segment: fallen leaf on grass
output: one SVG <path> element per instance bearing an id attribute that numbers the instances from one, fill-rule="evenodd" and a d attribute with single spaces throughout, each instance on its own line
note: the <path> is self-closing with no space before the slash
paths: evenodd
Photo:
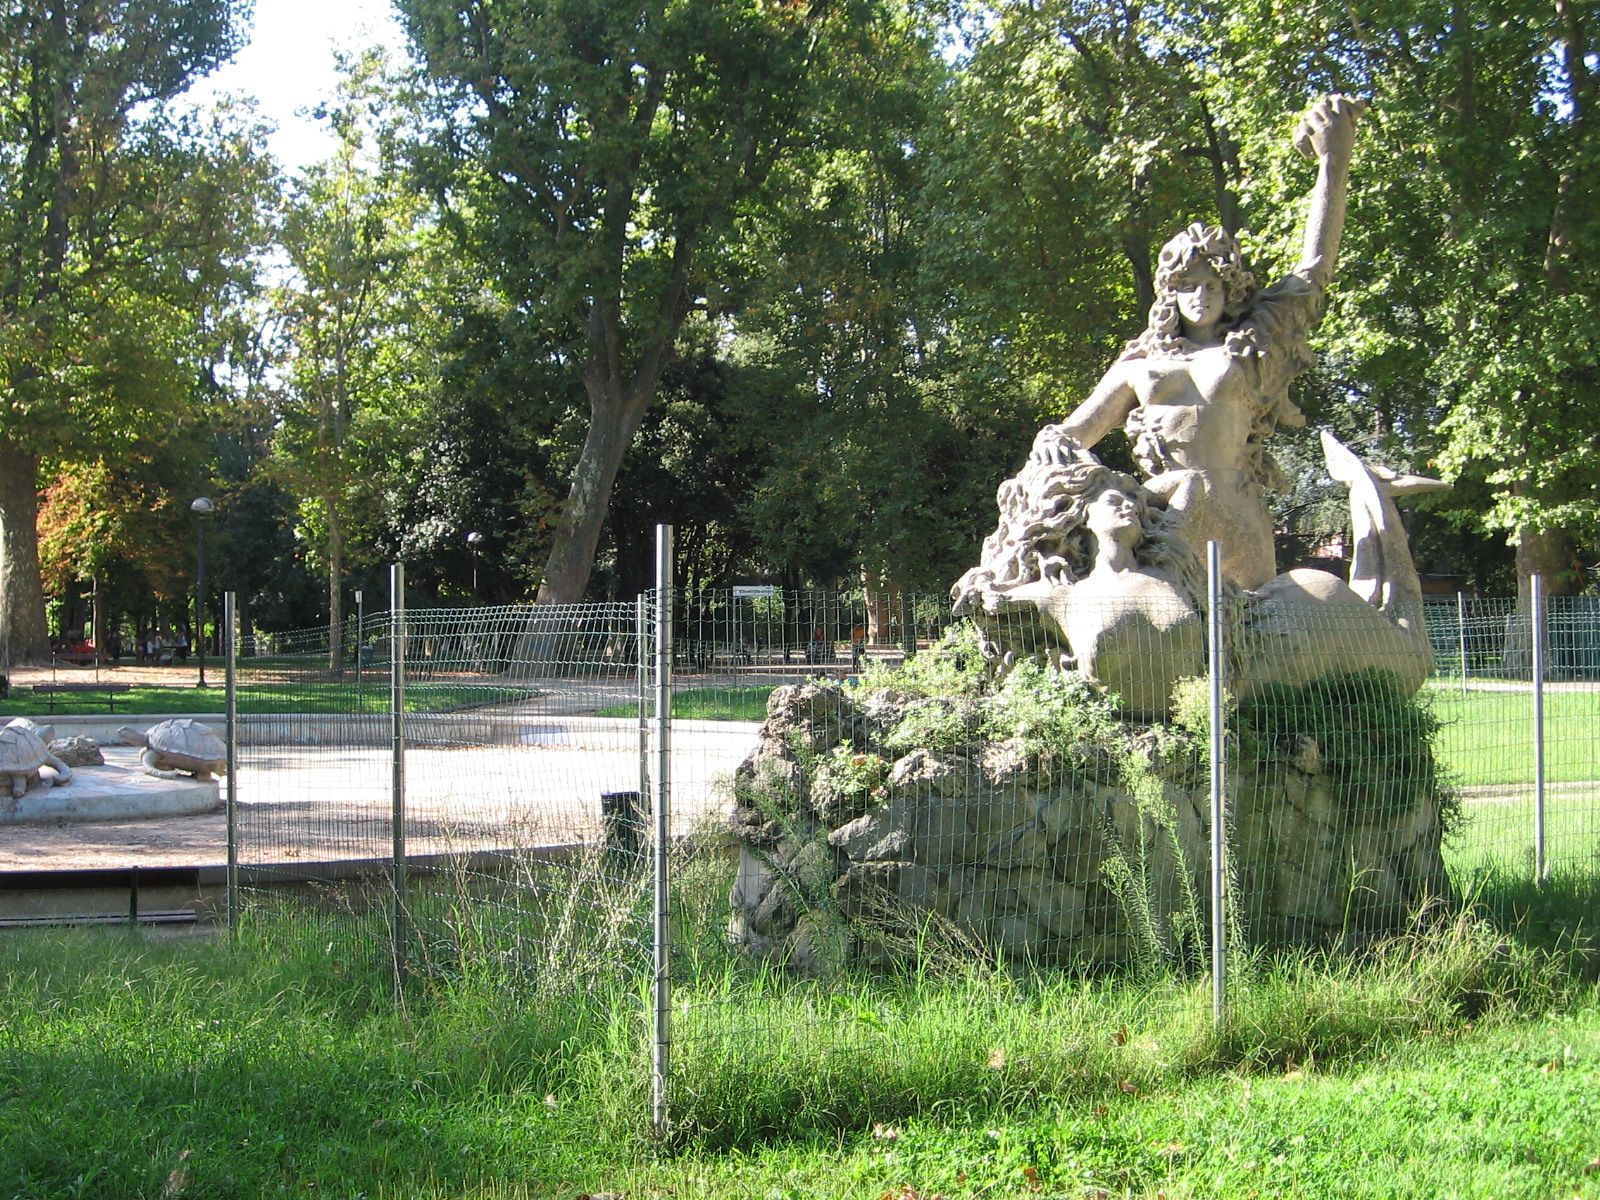
<path id="1" fill-rule="evenodd" d="M 889 1142 L 897 1140 L 900 1135 L 898 1128 L 880 1122 L 873 1124 L 872 1135 L 874 1139 Z"/>
<path id="2" fill-rule="evenodd" d="M 1590 1175 L 1600 1173 L 1600 1156 L 1597 1156 L 1586 1165 L 1583 1169 L 1583 1173 Z"/>
<path id="3" fill-rule="evenodd" d="M 1130 1079 L 1124 1079 L 1118 1085 L 1119 1089 L 1123 1094 L 1132 1095 L 1138 1094 L 1139 1089 Z"/>
<path id="4" fill-rule="evenodd" d="M 189 1180 L 183 1165 L 192 1155 L 192 1149 L 185 1148 L 178 1156 L 178 1163 L 169 1174 L 162 1192 L 162 1200 L 175 1200 L 183 1194 L 189 1185 Z"/>
<path id="5" fill-rule="evenodd" d="M 1130 1034 L 1127 1025 L 1122 1025 L 1112 1039 L 1116 1046 L 1123 1046 L 1127 1044 L 1130 1038 Z"/>
<path id="6" fill-rule="evenodd" d="M 1006 1064 L 1006 1053 L 1003 1047 L 997 1047 L 990 1050 L 987 1061 L 987 1067 L 991 1070 L 1003 1070 Z"/>

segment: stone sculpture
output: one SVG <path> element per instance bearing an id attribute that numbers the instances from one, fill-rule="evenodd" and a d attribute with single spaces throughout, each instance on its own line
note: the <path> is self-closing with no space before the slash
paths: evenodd
<path id="1" fill-rule="evenodd" d="M 142 760 L 146 772 L 169 779 L 181 773 L 202 781 L 210 781 L 214 774 L 226 774 L 228 753 L 221 739 L 207 726 L 188 717 L 161 722 L 143 732 L 124 726 L 117 733 L 124 744 L 146 747 Z"/>
<path id="2" fill-rule="evenodd" d="M 1345 219 L 1347 185 L 1356 123 L 1366 104 L 1343 96 L 1329 96 L 1312 107 L 1296 131 L 1295 145 L 1319 164 L 1298 266 L 1280 282 L 1259 292 L 1232 236 L 1221 228 L 1192 225 L 1162 247 L 1155 277 L 1156 296 L 1145 332 L 1132 342 L 1095 388 L 1056 429 L 1089 450 L 1117 426 L 1125 424 L 1151 490 L 1176 517 L 1175 530 L 1196 545 L 1219 542 L 1224 576 L 1242 588 L 1260 587 L 1275 575 L 1272 526 L 1262 491 L 1278 474 L 1263 444 L 1278 424 L 1299 425 L 1305 420 L 1286 391 L 1291 380 L 1314 362 L 1307 337 L 1320 318 Z"/>
<path id="3" fill-rule="evenodd" d="M 1042 431 L 1025 468 L 1000 488 L 1001 523 L 985 544 L 983 561 L 953 588 L 956 615 L 970 615 L 983 631 L 985 651 L 1004 669 L 1019 656 L 1041 657 L 1054 666 L 1076 671 L 1119 696 L 1126 713 L 1157 720 L 1167 712 L 1174 682 L 1204 673 L 1204 571 L 1193 548 L 1172 527 L 1182 519 L 1158 507 L 1160 499 L 1129 477 L 1107 469 L 1056 425 Z M 1351 585 L 1315 568 L 1289 571 L 1254 591 L 1226 588 L 1228 686 L 1244 700 L 1271 683 L 1303 684 L 1335 670 L 1349 672 L 1371 667 L 1392 671 L 1407 695 L 1417 691 L 1432 666 L 1419 583 L 1391 494 L 1438 484 L 1418 477 L 1382 478 L 1326 431 L 1321 441 L 1331 475 L 1349 489 L 1355 546 Z"/>
<path id="4" fill-rule="evenodd" d="M 961 937 L 1036 960 L 1087 964 L 1194 955 L 1210 915 L 1202 870 L 1210 857 L 1209 773 L 1198 734 L 1173 707 L 1177 683 L 1205 673 L 1208 590 L 1198 551 L 1208 539 L 1220 545 L 1226 685 L 1254 724 L 1249 753 L 1228 760 L 1230 859 L 1246 924 L 1267 942 L 1343 939 L 1397 931 L 1450 894 L 1439 846 L 1452 801 L 1432 764 L 1429 717 L 1406 705 L 1432 667 L 1417 578 L 1393 497 L 1444 485 L 1371 468 L 1326 431 L 1321 441 L 1329 474 L 1348 489 L 1355 549 L 1348 582 L 1316 569 L 1276 574 L 1265 490 L 1276 472 L 1264 445 L 1277 424 L 1303 424 L 1287 385 L 1313 361 L 1307 338 L 1321 313 L 1341 234 L 1358 101 L 1334 95 L 1316 103 L 1297 129 L 1296 146 L 1320 165 L 1299 265 L 1279 283 L 1259 292 L 1228 233 L 1193 225 L 1162 249 L 1149 325 L 1068 418 L 1039 432 L 1024 468 L 999 488 L 1000 523 L 953 592 L 957 613 L 972 617 L 991 678 L 986 692 L 921 697 L 816 685 L 774 691 L 759 745 L 738 771 L 733 825 L 742 853 L 731 898 L 730 939 L 752 955 L 815 971 L 834 961 L 886 961 L 912 952 L 930 917 Z M 1116 706 L 1087 741 L 1043 750 L 1020 734 L 992 739 L 1010 684 L 1030 679 L 1035 709 L 1050 683 L 1085 693 L 1081 707 L 1052 719 L 1078 730 L 1083 713 Z M 1091 449 L 1120 423 L 1132 436 L 1145 483 L 1103 466 Z M 1374 746 L 1348 736 L 1363 721 L 1388 723 Z M 1328 725 L 1285 723 L 1281 708 L 1331 717 Z M 1027 658 L 1047 672 L 1015 670 Z"/>
<path id="5" fill-rule="evenodd" d="M 39 726 L 25 718 L 16 718 L 0 730 L 0 775 L 8 779 L 13 800 L 21 798 L 29 788 L 41 781 L 41 768 L 48 767 L 52 769 L 51 783 L 57 785 L 67 783 L 72 779 L 71 769 L 48 749 L 48 741 L 54 732 L 50 726 Z"/>
<path id="6" fill-rule="evenodd" d="M 104 765 L 105 759 L 99 745 L 93 738 L 81 736 L 52 739 L 49 744 L 50 751 L 71 767 Z"/>

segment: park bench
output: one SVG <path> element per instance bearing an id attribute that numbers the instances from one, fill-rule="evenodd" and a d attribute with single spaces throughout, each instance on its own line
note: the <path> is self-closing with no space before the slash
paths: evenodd
<path id="1" fill-rule="evenodd" d="M 130 691 L 132 685 L 124 682 L 96 681 L 76 681 L 71 682 L 40 683 L 33 686 L 34 693 L 43 697 L 49 710 L 53 713 L 58 706 L 64 708 L 75 695 L 98 697 L 90 702 L 104 703 L 109 711 L 114 711 L 118 697 Z"/>

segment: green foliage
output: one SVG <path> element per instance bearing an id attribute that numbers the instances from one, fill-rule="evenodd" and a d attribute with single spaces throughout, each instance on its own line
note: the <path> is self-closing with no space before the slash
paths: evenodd
<path id="1" fill-rule="evenodd" d="M 153 472 L 161 488 L 191 495 L 205 472 L 206 410 L 230 372 L 232 338 L 254 286 L 252 256 L 266 239 L 272 167 L 260 147 L 265 133 L 238 107 L 224 104 L 208 112 L 185 111 L 179 99 L 191 83 L 231 54 L 240 37 L 245 5 L 234 0 L 64 0 L 54 4 L 11 4 L 0 15 L 0 228 L 0 439 L 0 640 L 9 659 L 42 659 L 46 650 L 45 601 L 39 569 L 37 493 L 55 467 L 130 466 L 134 477 Z M 87 577 L 114 559 L 139 553 L 92 536 L 63 555 L 70 575 Z M 158 514 L 170 530 L 182 520 L 170 509 Z"/>
<path id="2" fill-rule="evenodd" d="M 1031 760 L 1036 760 L 1045 779 L 1058 778 L 1089 763 L 1095 756 L 1120 743 L 1121 731 L 1114 704 L 1080 676 L 1047 669 L 1030 660 L 1017 663 L 986 703 L 982 733 L 996 741 L 1014 741 Z"/>
<path id="3" fill-rule="evenodd" d="M 1241 752 L 1247 759 L 1266 765 L 1297 761 L 1325 772 L 1344 811 L 1357 820 L 1378 818 L 1407 809 L 1420 799 L 1439 800 L 1447 829 L 1459 814 L 1459 800 L 1441 777 L 1432 749 L 1440 725 L 1427 705 L 1406 694 L 1390 672 L 1370 668 L 1361 672 L 1327 676 L 1304 686 L 1271 684 L 1239 706 L 1238 719 Z"/>
<path id="4" fill-rule="evenodd" d="M 427 138 L 416 154 L 420 174 L 444 205 L 444 224 L 499 288 L 507 306 L 573 384 L 574 424 L 588 426 L 571 469 L 571 487 L 561 520 L 550 525 L 551 553 L 540 585 L 545 598 L 574 602 L 584 594 L 621 459 L 656 395 L 686 319 L 698 308 L 721 313 L 735 268 L 728 257 L 750 221 L 774 198 L 773 179 L 788 158 L 838 130 L 837 96 L 856 80 L 864 34 L 882 15 L 878 4 L 779 6 L 678 0 L 644 10 L 613 0 L 578 5 L 552 0 L 500 4 L 407 0 L 400 6 L 434 92 Z"/>
<path id="5" fill-rule="evenodd" d="M 924 651 L 893 665 L 874 660 L 861 675 L 856 685 L 857 693 L 863 695 L 884 692 L 915 697 L 977 698 L 988 690 L 989 675 L 975 625 L 965 621 L 948 626 L 940 638 Z"/>
<path id="6" fill-rule="evenodd" d="M 1211 728 L 1211 700 L 1209 679 L 1203 676 L 1181 678 L 1173 685 L 1170 721 L 1172 726 L 1186 734 L 1195 742 L 1205 747 L 1208 760 Z M 1236 707 L 1231 693 L 1224 689 L 1222 701 L 1225 724 L 1230 721 Z"/>
<path id="7" fill-rule="evenodd" d="M 981 708 L 975 701 L 958 697 L 939 698 L 931 697 L 911 701 L 904 708 L 899 719 L 884 737 L 884 745 L 896 755 L 903 755 L 920 748 L 936 754 L 955 752 L 970 747 L 978 735 Z"/>
<path id="8" fill-rule="evenodd" d="M 844 741 L 826 754 L 816 757 L 812 769 L 812 790 L 815 797 L 827 796 L 832 816 L 837 820 L 844 814 L 864 811 L 886 797 L 884 786 L 892 763 L 879 754 L 857 749 L 850 741 Z"/>
<path id="9" fill-rule="evenodd" d="M 1253 228 L 1266 246 L 1286 246 L 1304 170 L 1283 143 L 1284 114 L 1301 107 L 1309 90 L 1343 90 L 1367 96 L 1373 106 L 1359 136 L 1346 238 L 1323 340 L 1336 349 L 1308 413 L 1376 439 L 1381 452 L 1414 462 L 1430 457 L 1462 486 L 1435 504 L 1478 529 L 1513 531 L 1561 527 L 1592 539 L 1595 529 L 1595 355 L 1589 327 L 1597 296 L 1593 263 L 1600 246 L 1600 222 L 1577 182 L 1600 148 L 1600 109 L 1594 102 L 1595 25 L 1570 6 L 1519 0 L 1506 4 L 1469 0 L 1446 7 L 1408 0 L 1373 14 L 1313 5 L 1297 5 L 1292 25 L 1267 0 L 1249 0 L 1198 26 L 1218 46 L 1217 73 L 1205 82 L 1206 95 L 1253 167 L 1248 190 Z"/>

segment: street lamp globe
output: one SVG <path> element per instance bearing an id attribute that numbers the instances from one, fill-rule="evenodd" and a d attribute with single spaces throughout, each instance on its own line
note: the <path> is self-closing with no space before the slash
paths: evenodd
<path id="1" fill-rule="evenodd" d="M 481 544 L 484 540 L 484 535 L 480 532 L 475 530 L 467 533 L 465 538 L 472 555 L 472 597 L 474 605 L 479 604 L 478 569 Z"/>

